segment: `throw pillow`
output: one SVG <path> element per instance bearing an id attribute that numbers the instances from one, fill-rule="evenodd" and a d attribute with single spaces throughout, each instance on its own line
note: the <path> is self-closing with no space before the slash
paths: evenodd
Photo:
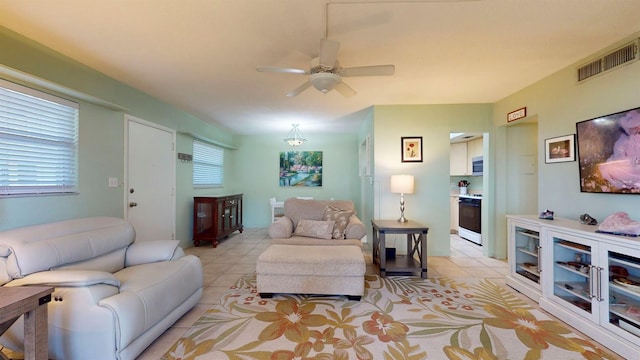
<path id="1" fill-rule="evenodd" d="M 333 229 L 332 238 L 337 239 L 345 239 L 346 228 L 349 223 L 351 216 L 355 214 L 355 211 L 351 210 L 338 209 L 338 208 L 332 206 L 328 206 L 325 211 L 324 216 L 324 220 L 335 221 L 335 225 Z"/>
<path id="2" fill-rule="evenodd" d="M 326 221 L 304 220 L 300 220 L 298 223 L 294 232 L 294 235 L 317 238 L 326 239 L 331 239 L 335 221 Z"/>

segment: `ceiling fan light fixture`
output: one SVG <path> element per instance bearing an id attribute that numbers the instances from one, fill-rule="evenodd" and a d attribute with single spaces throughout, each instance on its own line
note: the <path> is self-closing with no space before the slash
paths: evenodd
<path id="1" fill-rule="evenodd" d="M 302 144 L 307 140 L 302 137 L 302 134 L 298 128 L 299 124 L 292 124 L 292 128 L 289 132 L 287 136 L 288 137 L 283 140 L 286 142 L 290 145 L 293 146 L 298 146 Z"/>
<path id="2" fill-rule="evenodd" d="M 328 72 L 322 72 L 318 73 L 310 74 L 309 79 L 312 85 L 318 90 L 325 94 L 330 91 L 334 89 L 337 84 L 341 82 L 340 76 L 336 74 Z"/>

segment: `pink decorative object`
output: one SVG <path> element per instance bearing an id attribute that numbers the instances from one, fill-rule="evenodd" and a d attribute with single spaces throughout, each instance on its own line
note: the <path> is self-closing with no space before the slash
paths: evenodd
<path id="1" fill-rule="evenodd" d="M 623 235 L 631 235 L 636 236 L 640 235 L 640 222 L 632 220 L 627 213 L 623 212 L 616 212 L 605 219 L 599 226 L 599 231 L 604 232 Z"/>

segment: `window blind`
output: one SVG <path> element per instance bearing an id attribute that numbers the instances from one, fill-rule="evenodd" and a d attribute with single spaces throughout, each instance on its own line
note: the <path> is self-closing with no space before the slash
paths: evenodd
<path id="1" fill-rule="evenodd" d="M 72 193 L 77 192 L 78 184 L 77 157 L 78 139 L 78 104 L 67 100 L 0 79 L 0 196 L 30 194 Z"/>
<path id="2" fill-rule="evenodd" d="M 223 176 L 224 154 L 223 149 L 200 141 L 194 140 L 193 145 L 193 185 L 196 187 L 223 186 Z"/>

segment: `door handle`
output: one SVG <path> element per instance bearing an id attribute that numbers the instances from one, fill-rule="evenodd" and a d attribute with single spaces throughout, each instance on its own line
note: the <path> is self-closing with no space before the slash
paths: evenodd
<path id="1" fill-rule="evenodd" d="M 130 202 L 129 205 L 130 208 L 135 207 L 138 205 L 136 202 Z"/>

